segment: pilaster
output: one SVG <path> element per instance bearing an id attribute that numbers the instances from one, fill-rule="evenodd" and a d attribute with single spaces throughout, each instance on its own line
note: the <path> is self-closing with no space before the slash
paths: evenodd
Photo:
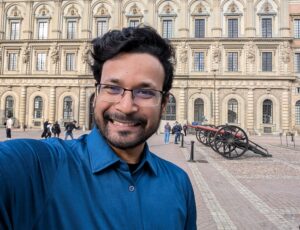
<path id="1" fill-rule="evenodd" d="M 281 107 L 282 115 L 281 113 L 282 119 L 282 129 L 284 133 L 287 131 L 289 131 L 290 117 L 292 116 L 289 116 L 289 107 L 290 103 L 289 102 L 290 100 L 289 89 L 284 89 L 282 93 L 282 104 L 281 102 L 282 109 Z M 277 127 L 276 127 L 277 129 L 279 128 Z"/>
<path id="2" fill-rule="evenodd" d="M 26 4 L 26 9 L 24 21 L 22 23 L 24 26 L 23 34 L 21 35 L 23 39 L 32 39 L 33 37 L 33 31 L 32 18 L 33 16 L 32 11 L 33 1 L 27 1 Z"/>
<path id="3" fill-rule="evenodd" d="M 247 114 L 246 125 L 247 129 L 250 134 L 254 132 L 254 91 L 251 87 L 249 90 L 248 88 L 247 97 L 246 114 Z"/>
<path id="4" fill-rule="evenodd" d="M 220 2 L 219 0 L 213 0 L 213 13 L 214 23 L 212 29 L 212 37 L 221 37 L 222 35 L 221 21 L 222 19 L 221 15 Z"/>
<path id="5" fill-rule="evenodd" d="M 280 3 L 281 6 L 280 9 L 280 36 L 283 37 L 289 37 L 290 35 L 289 20 L 289 8 L 288 4 L 289 4 L 287 0 L 284 0 L 280 1 Z"/>
<path id="6" fill-rule="evenodd" d="M 20 103 L 20 111 L 19 116 L 20 114 L 19 120 L 21 130 L 25 124 L 26 114 L 26 102 L 27 92 L 27 88 L 26 86 L 22 86 L 21 88 Z"/>
<path id="7" fill-rule="evenodd" d="M 254 7 L 254 0 L 247 0 L 246 15 L 246 23 L 244 23 L 248 26 L 245 28 L 246 32 L 246 36 L 249 37 L 255 37 L 256 30 L 255 25 L 255 20 L 254 16 L 255 12 Z"/>
<path id="8" fill-rule="evenodd" d="M 56 87 L 54 86 L 53 85 L 50 89 L 50 104 L 49 115 L 49 119 L 50 123 L 54 123 L 55 121 L 55 114 L 56 110 L 55 112 L 56 106 Z"/>
<path id="9" fill-rule="evenodd" d="M 84 131 L 86 127 L 85 120 L 86 122 L 86 113 L 87 109 L 86 104 L 86 87 L 80 87 L 80 93 L 79 116 L 79 126 L 81 126 Z"/>
<path id="10" fill-rule="evenodd" d="M 61 12 L 61 5 L 62 5 L 61 1 L 55 1 L 55 6 L 54 15 L 52 19 L 52 33 L 51 37 L 54 39 L 60 39 L 61 37 L 61 33 L 60 26 L 62 22 L 61 21 L 61 16 L 60 18 Z"/>
<path id="11" fill-rule="evenodd" d="M 90 20 L 91 12 L 90 0 L 85 0 L 83 1 L 84 5 L 83 15 L 81 19 L 82 21 L 82 38 L 86 38 L 87 39 L 91 38 L 91 36 L 92 34 L 90 29 L 88 28 L 91 28 L 89 24 Z"/>
<path id="12" fill-rule="evenodd" d="M 179 20 L 179 26 L 178 37 L 180 38 L 184 38 L 188 37 L 189 33 L 189 30 L 187 26 L 188 22 L 187 21 L 186 13 L 188 12 L 187 5 L 188 1 L 184 0 L 181 0 L 179 16 L 180 19 L 181 17 L 181 20 Z"/>
<path id="13" fill-rule="evenodd" d="M 1 14 L 0 21 L 0 40 L 4 39 L 4 30 L 5 28 L 3 22 L 4 24 L 3 20 L 4 16 L 3 18 L 4 14 L 4 4 L 2 0 L 0 3 L 0 16 Z"/>
<path id="14" fill-rule="evenodd" d="M 186 115 L 186 97 L 185 95 L 186 87 L 182 87 L 180 88 L 179 99 L 179 106 L 180 110 L 179 111 L 178 118 L 179 122 L 183 122 L 186 118 L 185 113 Z"/>

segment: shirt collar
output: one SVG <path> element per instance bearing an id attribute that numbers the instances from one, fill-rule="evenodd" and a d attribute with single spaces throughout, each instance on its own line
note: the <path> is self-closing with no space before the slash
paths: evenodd
<path id="1" fill-rule="evenodd" d="M 101 171 L 116 163 L 120 162 L 121 160 L 107 143 L 107 142 L 96 127 L 95 126 L 89 135 L 88 134 L 87 141 L 87 146 L 89 154 L 90 160 L 91 169 L 93 173 L 96 173 Z M 143 165 L 147 162 L 149 166 L 149 167 L 154 174 L 157 175 L 157 166 L 153 155 L 150 151 L 148 146 L 146 142 L 146 144 L 144 150 L 144 158 L 141 163 Z"/>

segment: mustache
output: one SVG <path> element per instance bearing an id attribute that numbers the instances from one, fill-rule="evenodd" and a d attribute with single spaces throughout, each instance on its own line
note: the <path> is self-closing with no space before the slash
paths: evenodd
<path id="1" fill-rule="evenodd" d="M 103 118 L 106 120 L 116 120 L 126 122 L 131 122 L 135 123 L 146 124 L 147 122 L 147 121 L 144 117 L 133 115 L 127 115 L 116 113 L 112 113 L 106 112 L 103 114 Z"/>

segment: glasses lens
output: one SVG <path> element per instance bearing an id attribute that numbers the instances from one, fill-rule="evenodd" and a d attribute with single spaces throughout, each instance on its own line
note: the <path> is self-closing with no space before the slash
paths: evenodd
<path id="1" fill-rule="evenodd" d="M 117 102 L 121 100 L 124 90 L 124 89 L 118 86 L 112 85 L 104 85 L 100 84 L 102 85 L 98 85 L 98 93 L 100 96 L 101 100 L 109 102 Z"/>
<path id="2" fill-rule="evenodd" d="M 134 91 L 133 89 L 134 101 L 134 102 L 140 106 L 154 106 L 158 105 L 161 97 L 161 93 L 158 91 L 150 89 L 135 89 Z"/>

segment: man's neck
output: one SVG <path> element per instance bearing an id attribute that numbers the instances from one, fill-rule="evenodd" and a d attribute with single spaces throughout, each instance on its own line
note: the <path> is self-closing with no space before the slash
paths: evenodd
<path id="1" fill-rule="evenodd" d="M 110 147 L 114 150 L 114 151 L 121 159 L 130 164 L 135 164 L 139 162 L 144 149 L 145 143 L 142 144 L 133 148 L 127 149 L 123 149 L 117 148 L 113 146 Z"/>

